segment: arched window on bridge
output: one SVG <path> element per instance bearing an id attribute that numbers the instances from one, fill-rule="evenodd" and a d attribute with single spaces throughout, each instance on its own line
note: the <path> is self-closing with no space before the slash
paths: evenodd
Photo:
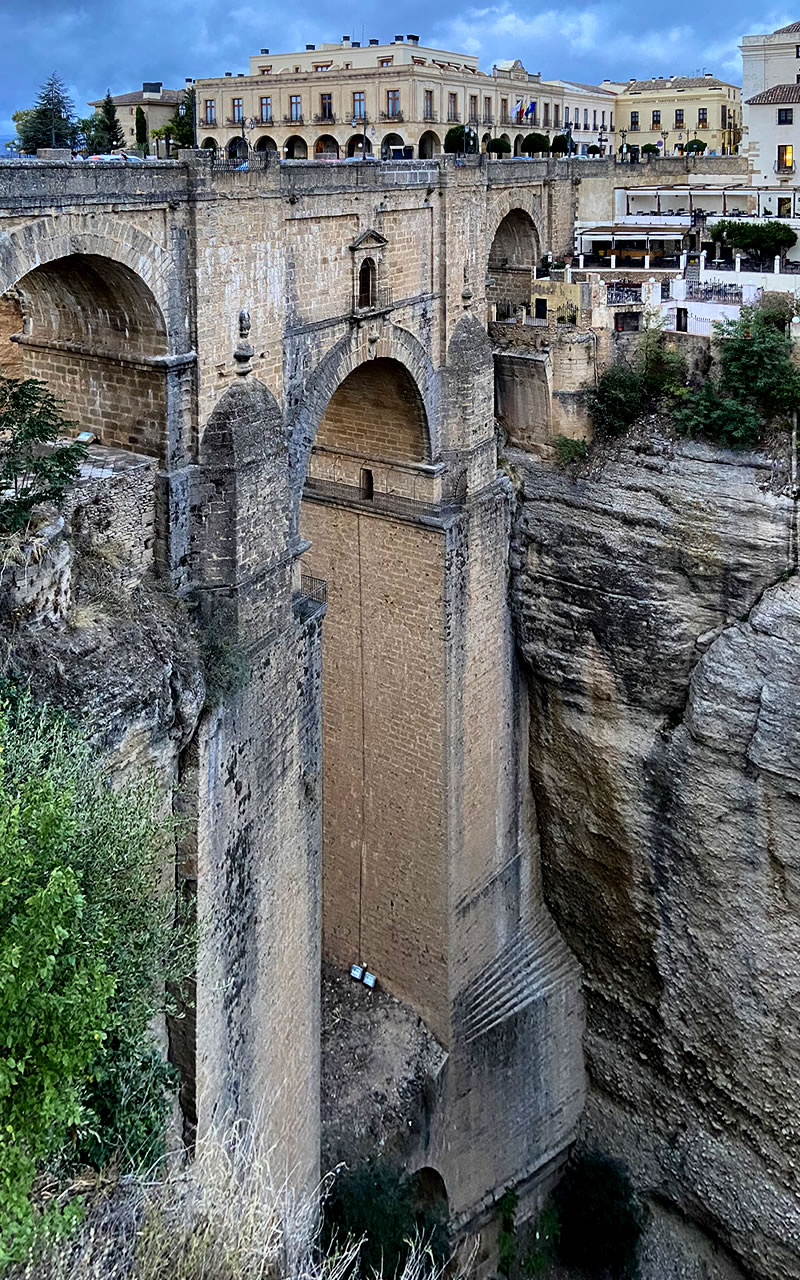
<path id="1" fill-rule="evenodd" d="M 359 271 L 358 307 L 363 309 L 374 308 L 377 302 L 376 266 L 374 259 L 370 257 L 366 257 L 361 264 Z"/>

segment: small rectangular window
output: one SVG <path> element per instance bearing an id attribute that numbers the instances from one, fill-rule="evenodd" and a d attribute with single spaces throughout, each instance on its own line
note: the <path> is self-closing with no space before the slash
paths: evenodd
<path id="1" fill-rule="evenodd" d="M 271 122 L 272 118 L 271 105 L 271 97 L 265 96 L 260 97 L 260 119 L 262 123 L 266 123 Z"/>
<path id="2" fill-rule="evenodd" d="M 652 129 L 660 129 L 661 121 L 661 110 L 652 110 Z"/>
<path id="3" fill-rule="evenodd" d="M 684 109 L 675 109 L 674 120 L 675 127 L 682 129 L 684 124 Z"/>
<path id="4" fill-rule="evenodd" d="M 374 495 L 374 478 L 372 469 L 362 468 L 360 474 L 360 495 L 362 500 L 372 500 Z"/>
<path id="5" fill-rule="evenodd" d="M 790 172 L 794 169 L 793 152 L 793 146 L 790 144 L 778 146 L 778 152 L 777 167 L 779 171 Z"/>
<path id="6" fill-rule="evenodd" d="M 292 122 L 302 122 L 302 102 L 301 95 L 290 95 L 290 117 Z"/>
<path id="7" fill-rule="evenodd" d="M 793 122 L 793 109 L 789 108 L 779 108 L 777 114 L 777 121 L 778 125 L 791 125 Z"/>
<path id="8" fill-rule="evenodd" d="M 796 45 L 796 57 L 800 59 L 800 45 Z"/>
<path id="9" fill-rule="evenodd" d="M 235 123 L 241 122 L 243 110 L 243 102 L 242 98 L 234 98 L 232 101 L 232 118 Z"/>
<path id="10" fill-rule="evenodd" d="M 676 330 L 679 332 L 688 332 L 688 309 L 684 307 L 678 307 L 676 310 Z"/>
<path id="11" fill-rule="evenodd" d="M 324 93 L 320 95 L 320 116 L 323 121 L 333 121 L 332 95 L 329 93 Z"/>
<path id="12" fill-rule="evenodd" d="M 391 119 L 398 119 L 400 115 L 400 95 L 399 90 L 389 90 L 387 93 L 387 116 Z"/>
<path id="13" fill-rule="evenodd" d="M 448 93 L 448 121 L 452 122 L 458 120 L 457 99 L 457 93 Z"/>
<path id="14" fill-rule="evenodd" d="M 205 100 L 205 124 L 210 125 L 216 123 L 216 110 L 214 98 L 209 100 Z"/>
<path id="15" fill-rule="evenodd" d="M 698 108 L 698 127 L 707 127 L 708 121 L 708 112 L 707 108 Z"/>
<path id="16" fill-rule="evenodd" d="M 639 111 L 631 111 L 630 120 L 630 131 L 639 131 Z"/>
<path id="17" fill-rule="evenodd" d="M 358 120 L 363 120 L 366 114 L 365 107 L 365 91 L 357 91 L 353 93 L 353 117 Z"/>
<path id="18" fill-rule="evenodd" d="M 593 129 L 597 129 L 597 113 L 596 109 L 594 110 L 593 111 Z"/>

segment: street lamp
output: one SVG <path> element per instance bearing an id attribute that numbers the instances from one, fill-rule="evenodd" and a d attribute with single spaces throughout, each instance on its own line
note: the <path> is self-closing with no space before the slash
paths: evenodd
<path id="1" fill-rule="evenodd" d="M 598 134 L 598 145 L 601 149 L 601 154 L 605 154 L 604 153 L 603 149 L 609 140 L 608 136 L 604 135 L 602 128 Z"/>
<path id="2" fill-rule="evenodd" d="M 624 160 L 626 153 L 626 144 L 627 130 L 623 128 L 623 129 L 618 130 L 621 138 L 621 147 L 620 149 Z"/>
<path id="3" fill-rule="evenodd" d="M 663 142 L 662 153 L 666 155 L 666 142 L 669 135 L 669 130 L 661 130 L 661 137 Z"/>

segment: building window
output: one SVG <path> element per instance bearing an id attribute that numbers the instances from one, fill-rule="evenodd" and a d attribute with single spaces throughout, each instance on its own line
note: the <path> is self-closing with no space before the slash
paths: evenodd
<path id="1" fill-rule="evenodd" d="M 260 119 L 262 123 L 271 122 L 272 118 L 271 103 L 271 97 L 262 97 L 260 99 Z"/>
<path id="2" fill-rule="evenodd" d="M 322 72 L 326 71 L 331 68 L 332 63 L 327 63 L 323 64 L 315 64 L 313 68 L 314 72 Z"/>
<path id="3" fill-rule="evenodd" d="M 320 116 L 323 121 L 333 121 L 332 95 L 329 93 L 324 93 L 320 95 Z"/>
<path id="4" fill-rule="evenodd" d="M 479 119 L 478 112 L 478 95 L 470 95 L 469 100 L 469 119 L 471 123 L 478 123 Z"/>
<path id="5" fill-rule="evenodd" d="M 610 120 L 609 127 L 612 132 L 614 129 L 614 121 L 613 112 L 610 112 L 610 116 L 609 118 Z"/>
<path id="6" fill-rule="evenodd" d="M 792 218 L 792 196 L 786 196 L 782 197 L 780 195 L 777 199 L 777 216 L 780 218 Z"/>
<path id="7" fill-rule="evenodd" d="M 434 119 L 433 99 L 433 90 L 423 90 L 423 116 L 424 120 L 430 121 Z"/>
<path id="8" fill-rule="evenodd" d="M 448 121 L 452 122 L 458 120 L 457 99 L 457 93 L 448 93 Z"/>
<path id="9" fill-rule="evenodd" d="M 707 108 L 698 108 L 698 128 L 705 128 L 708 124 L 708 113 Z"/>
<path id="10" fill-rule="evenodd" d="M 778 125 L 791 125 L 793 122 L 793 109 L 789 108 L 780 108 L 777 112 L 777 121 Z"/>
<path id="11" fill-rule="evenodd" d="M 567 105 L 565 108 L 565 127 L 570 125 L 570 109 Z"/>
<path id="12" fill-rule="evenodd" d="M 205 100 L 205 123 L 208 125 L 216 124 L 216 110 L 215 99 L 211 99 L 209 100 Z"/>
<path id="13" fill-rule="evenodd" d="M 639 131 L 639 111 L 631 111 L 630 122 L 630 131 Z"/>
<path id="14" fill-rule="evenodd" d="M 243 102 L 242 98 L 234 98 L 232 101 L 232 118 L 233 122 L 238 123 L 242 121 L 243 111 Z"/>
<path id="15" fill-rule="evenodd" d="M 602 110 L 601 119 L 601 129 L 605 130 L 606 124 L 606 112 Z"/>
<path id="16" fill-rule="evenodd" d="M 492 123 L 492 101 L 491 97 L 484 97 L 484 105 L 483 122 L 487 124 Z"/>
<path id="17" fill-rule="evenodd" d="M 400 115 L 400 94 L 399 90 L 387 90 L 387 116 L 391 119 L 398 119 Z"/>
<path id="18" fill-rule="evenodd" d="M 358 304 L 359 308 L 373 308 L 376 304 L 376 266 L 374 260 L 370 257 L 366 257 L 359 268 L 359 283 Z"/>
<path id="19" fill-rule="evenodd" d="M 301 95 L 292 95 L 290 98 L 290 119 L 295 122 L 302 122 L 302 102 Z"/>
<path id="20" fill-rule="evenodd" d="M 543 103 L 543 127 L 549 127 L 550 123 L 550 103 Z"/>
<path id="21" fill-rule="evenodd" d="M 554 104 L 553 111 L 553 121 L 555 129 L 560 127 L 560 108 L 559 104 Z"/>
<path id="22" fill-rule="evenodd" d="M 365 107 L 365 91 L 358 91 L 353 93 L 353 118 L 363 120 L 366 114 Z"/>
<path id="23" fill-rule="evenodd" d="M 547 299 L 541 298 L 536 298 L 534 301 L 534 318 L 543 321 L 547 321 L 548 306 Z"/>
<path id="24" fill-rule="evenodd" d="M 652 123 L 651 125 L 652 129 L 659 129 L 661 124 L 661 114 L 660 110 L 652 110 Z"/>
<path id="25" fill-rule="evenodd" d="M 392 56 L 387 58 L 383 58 L 379 60 L 379 67 L 391 67 L 393 64 L 393 60 Z"/>
<path id="26" fill-rule="evenodd" d="M 596 108 L 593 112 L 593 129 L 596 130 L 597 128 L 597 113 Z"/>
<path id="27" fill-rule="evenodd" d="M 676 128 L 682 129 L 684 125 L 684 109 L 675 109 L 674 118 L 674 124 Z"/>
<path id="28" fill-rule="evenodd" d="M 509 122 L 508 113 L 508 98 L 501 98 L 501 123 L 506 124 Z"/>
<path id="29" fill-rule="evenodd" d="M 796 57 L 800 59 L 800 45 L 796 45 Z"/>
<path id="30" fill-rule="evenodd" d="M 778 152 L 777 167 L 779 171 L 792 171 L 794 167 L 793 154 L 793 146 L 789 144 L 778 146 Z"/>
<path id="31" fill-rule="evenodd" d="M 721 107 L 721 126 L 724 130 L 726 128 L 728 121 L 728 109 L 724 103 Z"/>
<path id="32" fill-rule="evenodd" d="M 584 109 L 584 114 L 583 127 L 587 129 L 589 128 L 588 109 Z"/>

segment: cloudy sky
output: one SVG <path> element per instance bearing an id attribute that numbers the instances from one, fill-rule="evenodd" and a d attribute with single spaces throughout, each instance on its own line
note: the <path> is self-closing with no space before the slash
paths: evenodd
<path id="1" fill-rule="evenodd" d="M 135 89 L 145 80 L 162 80 L 167 87 L 181 87 L 186 78 L 247 70 L 247 57 L 264 45 L 277 53 L 340 38 L 346 32 L 356 38 L 390 40 L 396 32 L 419 32 L 421 42 L 477 54 L 485 71 L 501 58 L 520 57 L 527 68 L 547 76 L 592 81 L 664 74 L 688 74 L 708 70 L 739 83 L 741 63 L 736 44 L 743 34 L 772 30 L 800 18 L 800 8 L 761 7 L 738 0 L 690 6 L 641 5 L 633 0 L 575 0 L 570 7 L 501 2 L 490 7 L 465 5 L 443 0 L 435 7 L 420 0 L 390 7 L 370 0 L 355 15 L 330 17 L 333 5 L 300 0 L 284 7 L 210 0 L 135 0 L 123 5 L 111 0 L 88 0 L 74 7 L 59 0 L 6 0 L 0 54 L 0 145 L 14 135 L 11 112 L 32 104 L 41 81 L 54 69 L 64 77 L 80 115 L 88 113 L 87 100 L 101 96 L 108 86 L 115 94 Z"/>

